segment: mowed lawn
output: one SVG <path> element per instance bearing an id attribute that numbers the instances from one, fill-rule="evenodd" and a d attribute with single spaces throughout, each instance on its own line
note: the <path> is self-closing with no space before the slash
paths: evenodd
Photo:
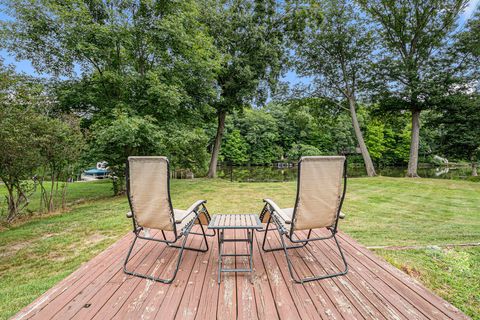
<path id="1" fill-rule="evenodd" d="M 480 247 L 443 247 L 444 244 L 480 243 L 480 183 L 449 180 L 415 179 L 378 177 L 350 179 L 344 209 L 348 216 L 340 225 L 340 229 L 367 246 L 421 246 L 414 249 L 374 249 L 377 253 L 405 272 L 418 279 L 435 292 L 475 319 L 480 319 Z M 76 269 L 129 231 L 132 222 L 124 216 L 129 207 L 125 197 L 106 197 L 111 191 L 110 183 L 94 183 L 71 184 L 70 202 L 85 202 L 73 204 L 68 212 L 42 217 L 35 217 L 28 222 L 0 231 L 0 319 L 8 318 Z M 207 205 L 211 213 L 259 212 L 262 207 L 262 198 L 270 197 L 282 206 L 293 206 L 296 183 L 242 183 L 223 180 L 196 179 L 192 180 L 172 180 L 172 194 L 174 207 L 185 208 L 198 199 L 208 199 Z M 91 196 L 101 199 L 86 201 Z"/>

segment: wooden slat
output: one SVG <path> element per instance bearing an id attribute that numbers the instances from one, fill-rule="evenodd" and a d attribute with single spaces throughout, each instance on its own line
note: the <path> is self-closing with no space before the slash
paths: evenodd
<path id="1" fill-rule="evenodd" d="M 39 312 L 34 315 L 31 319 L 51 319 L 55 317 L 55 314 L 61 318 L 62 308 L 70 306 L 70 309 L 77 310 L 83 306 L 83 301 L 94 289 L 95 284 L 100 284 L 105 279 L 110 279 L 113 274 L 119 269 L 115 259 L 108 259 L 106 258 L 97 265 L 91 265 L 92 269 L 79 281 L 65 289 L 57 298 L 49 301 L 48 305 Z M 111 257 L 118 255 L 118 249 L 122 250 L 127 248 L 130 242 L 126 242 L 124 247 L 120 247 L 113 251 Z M 133 258 L 136 258 L 139 251 L 144 246 L 149 244 L 139 244 L 137 249 L 133 254 Z M 133 234 L 130 234 L 130 240 L 133 239 Z M 103 276 L 99 280 L 99 274 Z M 86 294 L 82 293 L 86 290 Z"/>
<path id="2" fill-rule="evenodd" d="M 222 273 L 222 284 L 217 284 L 217 270 L 218 247 L 216 238 L 208 237 L 210 251 L 203 253 L 190 251 L 186 252 L 176 279 L 171 285 L 154 282 L 124 274 L 122 268 L 124 257 L 132 239 L 132 234 L 127 235 L 62 281 L 17 314 L 13 319 L 93 319 L 131 318 L 136 319 L 213 319 L 217 318 L 234 319 L 446 319 L 469 319 L 465 315 L 439 297 L 429 291 L 420 284 L 372 253 L 349 237 L 340 232 L 338 236 L 350 267 L 349 273 L 345 276 L 303 284 L 295 284 L 291 281 L 283 251 L 268 253 L 261 251 L 263 233 L 255 233 L 253 257 L 254 265 L 254 283 L 250 284 L 250 274 Z M 337 271 L 343 265 L 333 240 L 313 242 L 304 248 L 289 250 L 295 272 L 300 276 Z M 136 271 L 165 276 L 170 275 L 174 267 L 177 250 L 168 248 L 163 243 L 140 241 L 132 253 L 130 268 L 137 266 Z M 220 215 L 212 219 L 233 225 L 256 225 L 255 215 Z M 248 268 L 248 257 L 228 257 L 224 267 Z M 246 253 L 248 244 L 227 242 L 225 246 L 227 252 Z M 246 238 L 246 230 L 230 230 L 225 231 L 227 237 Z M 277 246 L 279 242 L 278 232 L 269 232 L 268 246 Z M 191 235 L 187 243 L 193 247 L 202 245 L 202 237 Z M 327 235 L 323 230 L 314 230 L 314 236 Z M 196 232 L 201 230 L 195 226 Z"/>
<path id="3" fill-rule="evenodd" d="M 343 313 L 349 315 L 356 319 L 360 317 L 360 316 L 366 319 L 381 319 L 385 318 L 376 308 L 371 302 L 364 298 L 362 294 L 355 288 L 348 283 L 342 282 L 343 277 L 339 277 L 327 280 L 339 289 L 339 295 L 336 297 L 343 300 L 342 297 L 348 299 L 347 306 L 353 306 L 353 308 L 347 308 Z M 294 267 L 298 268 L 300 264 L 300 260 L 307 260 L 306 267 L 302 273 L 297 272 L 298 277 L 306 277 L 314 275 L 320 275 L 338 272 L 342 266 L 335 266 L 332 262 L 330 257 L 326 256 L 319 262 L 315 257 L 311 255 L 306 247 L 290 251 L 290 257 L 298 261 L 294 261 Z M 352 313 L 352 310 L 357 310 L 359 314 Z M 277 234 L 277 241 L 279 240 Z M 311 247 L 314 244 L 310 244 Z"/>
<path id="4" fill-rule="evenodd" d="M 255 294 L 254 287 L 251 285 L 252 273 L 239 273 L 237 276 L 237 294 L 238 298 L 237 309 L 238 318 L 243 320 L 258 319 L 255 298 Z M 236 254 L 244 254 L 249 252 L 248 244 L 245 242 L 235 242 L 235 250 Z M 236 257 L 236 268 L 249 268 L 249 258 L 245 256 L 246 257 Z M 248 233 L 244 230 L 235 230 L 235 237 L 246 239 Z"/>
<path id="5" fill-rule="evenodd" d="M 364 266 L 357 261 L 355 253 L 353 256 L 342 241 L 340 241 L 345 253 L 347 261 L 350 267 L 350 270 L 346 277 L 354 285 L 364 292 L 364 295 L 368 296 L 370 300 L 377 300 L 385 306 L 385 310 L 389 318 L 410 319 L 423 319 L 426 317 L 417 311 L 414 306 L 411 305 L 384 283 L 381 278 L 377 277 L 371 272 L 369 268 Z M 331 250 L 335 252 L 330 258 L 339 262 L 340 258 L 336 252 L 336 247 L 332 241 L 324 241 L 323 246 L 312 243 L 313 247 L 308 251 L 312 251 L 312 255 L 316 255 L 323 254 L 325 251 L 324 246 L 328 246 Z"/>
<path id="6" fill-rule="evenodd" d="M 239 224 L 237 224 L 239 220 L 240 222 L 240 226 L 241 224 L 241 216 L 243 215 L 237 214 L 236 215 L 235 223 L 233 219 L 232 221 L 232 225 L 230 226 L 234 227 L 238 225 Z"/>
<path id="7" fill-rule="evenodd" d="M 283 251 L 273 251 L 275 252 L 266 253 L 265 256 L 274 256 L 277 265 L 284 283 L 286 284 L 291 296 L 295 302 L 295 304 L 300 315 L 301 319 L 316 319 L 321 318 L 322 311 L 319 313 L 316 306 L 304 286 L 298 285 L 293 282 L 289 273 L 287 264 L 285 256 Z M 267 238 L 267 242 L 270 247 L 277 247 L 280 245 L 275 236 L 276 232 L 272 232 L 272 237 Z"/>
<path id="8" fill-rule="evenodd" d="M 222 226 L 226 225 L 225 224 L 226 215 L 225 217 L 225 215 L 221 215 L 220 218 L 219 224 L 217 225 Z"/>
<path id="9" fill-rule="evenodd" d="M 137 319 L 142 318 L 146 320 L 150 319 L 154 319 L 165 299 L 173 294 L 169 291 L 172 287 L 179 288 L 175 292 L 176 295 L 184 293 L 180 289 L 184 283 L 190 272 L 191 267 L 195 261 L 197 253 L 192 251 L 184 251 L 182 266 L 179 270 L 177 276 L 171 285 L 150 281 L 140 281 L 140 282 L 116 313 L 115 318 Z M 148 273 L 163 278 L 170 278 L 175 269 L 179 250 L 172 248 L 166 248 L 165 252 L 157 257 L 157 261 L 153 262 Z M 196 237 L 189 237 L 186 244 L 188 246 L 199 247 L 200 239 Z M 162 260 L 166 262 L 162 264 Z M 174 313 L 171 317 L 173 319 Z"/>
<path id="10" fill-rule="evenodd" d="M 167 285 L 165 298 L 163 300 L 161 304 L 157 304 L 155 298 L 159 292 L 153 291 L 151 293 L 147 299 L 148 304 L 145 303 L 135 315 L 134 313 L 132 319 L 150 319 L 144 315 L 147 310 L 158 309 L 155 315 L 155 319 L 173 319 L 175 316 L 180 305 L 182 298 L 187 287 L 191 282 L 191 278 L 194 273 L 194 266 L 197 260 L 201 260 L 203 256 L 208 254 L 192 251 L 188 251 L 187 255 L 184 257 L 177 276 L 172 285 Z M 198 249 L 201 245 L 202 241 L 201 237 L 191 237 L 195 240 L 189 245 Z"/>
<path id="11" fill-rule="evenodd" d="M 262 258 L 261 249 L 258 245 L 257 238 L 258 235 L 264 235 L 255 232 L 253 248 L 254 285 L 256 305 L 258 318 L 262 320 L 279 319 L 276 305 L 272 291 L 272 285 L 270 281 L 264 264 Z M 285 307 L 280 307 L 282 311 Z"/>
<path id="12" fill-rule="evenodd" d="M 448 318 L 457 319 L 469 319 L 464 314 L 450 304 L 446 303 L 445 301 L 428 290 L 411 278 L 372 253 L 352 239 L 340 233 L 340 238 L 346 242 L 351 249 L 355 250 L 357 257 L 362 257 L 361 261 L 370 268 L 370 271 L 374 272 L 378 277 L 380 274 L 382 279 L 401 296 L 412 302 L 413 305 L 421 309 L 423 314 L 434 319 Z"/>
<path id="13" fill-rule="evenodd" d="M 278 311 L 278 314 L 281 319 L 301 319 L 297 306 L 288 289 L 287 284 L 283 279 L 281 272 L 272 254 L 267 254 L 263 251 L 260 256 L 262 258 L 266 274 L 270 283 L 271 290 L 274 297 L 275 304 Z M 254 250 L 261 251 L 262 244 L 258 238 L 256 242 L 257 246 Z"/>
<path id="14" fill-rule="evenodd" d="M 205 279 L 209 273 L 210 269 L 214 269 L 218 267 L 215 263 L 211 264 L 209 262 L 215 262 L 211 258 L 214 251 L 214 238 L 208 238 L 210 250 L 205 254 L 200 254 L 197 258 L 188 282 L 188 284 L 174 318 L 187 320 L 190 319 L 194 319 L 197 313 L 200 303 L 205 303 L 200 300 L 205 283 Z M 214 259 L 217 256 L 213 256 Z"/>
<path id="15" fill-rule="evenodd" d="M 213 247 L 210 250 L 212 251 L 208 260 L 208 268 L 203 282 L 202 291 L 200 297 L 198 301 L 198 306 L 197 311 L 195 315 L 195 319 L 215 319 L 217 315 L 217 304 L 219 293 L 219 286 L 217 283 L 218 269 L 217 265 L 218 259 L 218 252 L 219 248 L 216 239 L 215 239 Z M 177 314 L 176 319 L 181 319 L 181 315 Z"/>
<path id="16" fill-rule="evenodd" d="M 214 215 L 213 215 L 212 219 L 211 217 L 210 225 L 215 226 L 218 224 L 217 220 L 219 216 L 218 214 Z"/>
<path id="17" fill-rule="evenodd" d="M 231 272 L 225 272 L 227 273 L 222 273 L 221 282 L 219 290 L 219 294 L 217 304 L 217 317 L 225 319 L 235 319 L 237 311 L 237 302 L 236 279 L 236 274 Z M 235 257 L 223 257 L 224 264 L 223 265 L 225 269 L 228 268 L 228 269 L 235 268 Z M 224 249 L 224 253 L 235 253 L 235 246 L 233 242 L 225 242 L 223 245 Z M 234 237 L 234 230 L 228 228 L 225 232 L 225 237 L 226 239 Z"/>
<path id="18" fill-rule="evenodd" d="M 68 289 L 79 285 L 83 278 L 83 280 L 90 275 L 94 278 L 96 276 L 95 271 L 102 265 L 108 264 L 112 263 L 113 257 L 117 255 L 117 250 L 121 250 L 129 244 L 124 240 L 130 238 L 130 234 L 127 234 L 121 239 L 99 254 L 87 263 L 84 263 L 78 270 L 74 271 L 71 275 L 60 281 L 57 285 L 50 289 L 15 315 L 12 319 L 26 319 L 31 317 L 40 311 L 60 296 L 65 293 Z"/>
<path id="19" fill-rule="evenodd" d="M 103 307 L 95 315 L 92 319 L 103 319 L 112 318 L 121 309 L 123 305 L 128 299 L 132 293 L 136 291 L 138 286 L 147 290 L 154 282 L 137 277 L 120 275 L 112 281 L 118 281 L 119 285 L 118 290 L 105 302 Z M 173 257 L 173 250 L 167 250 L 166 244 L 158 243 L 150 250 L 150 254 L 145 254 L 145 258 L 141 263 L 136 265 L 135 272 L 159 275 L 158 274 L 158 270 L 164 268 Z M 100 301 L 104 299 L 101 297 L 97 296 Z M 133 263 L 130 268 L 134 267 Z"/>
<path id="20" fill-rule="evenodd" d="M 378 267 L 374 264 L 370 263 L 369 259 L 364 259 L 363 262 L 365 262 L 365 266 L 368 270 L 372 272 L 384 282 L 388 286 L 394 290 L 397 297 L 397 301 L 402 301 L 399 299 L 404 299 L 411 307 L 405 310 L 411 311 L 417 309 L 421 313 L 420 317 L 432 319 L 447 319 L 450 317 L 446 317 L 439 309 L 433 307 L 428 301 L 424 300 L 422 296 L 416 291 L 408 289 L 405 285 L 405 283 L 403 283 L 394 277 L 388 272 L 379 272 Z M 360 253 L 359 252 L 358 247 L 355 247 L 356 254 Z M 349 249 L 352 247 L 345 246 Z"/>
<path id="21" fill-rule="evenodd" d="M 341 310 L 342 314 L 347 315 L 351 314 L 350 309 L 343 307 L 346 305 L 344 297 L 339 294 L 339 291 L 334 291 L 330 290 L 333 286 L 332 280 L 325 280 L 327 281 L 312 282 L 306 283 L 305 287 L 314 304 L 316 304 L 320 315 L 323 319 L 343 319 L 343 318 L 340 312 L 337 308 Z M 291 258 L 295 269 L 299 274 L 307 274 L 309 275 L 317 271 L 316 268 L 310 268 L 311 260 L 305 259 L 301 259 L 299 253 L 298 255 L 292 252 Z"/>

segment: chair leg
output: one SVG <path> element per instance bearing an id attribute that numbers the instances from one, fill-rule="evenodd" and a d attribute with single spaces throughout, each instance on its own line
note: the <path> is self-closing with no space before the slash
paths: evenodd
<path id="1" fill-rule="evenodd" d="M 131 253 L 138 237 L 136 233 L 134 240 L 133 240 L 128 252 L 126 258 L 124 262 L 123 270 L 126 274 L 150 280 L 167 284 L 171 283 L 175 278 L 178 271 L 185 247 L 186 241 L 189 234 L 187 233 L 184 237 L 183 242 L 182 240 L 182 245 L 178 247 L 180 249 L 177 260 L 175 269 L 171 278 L 167 279 L 164 279 L 150 275 L 137 273 L 136 272 L 127 270 L 127 264 L 130 258 Z"/>
<path id="2" fill-rule="evenodd" d="M 338 241 L 336 237 L 335 233 L 332 233 L 336 244 L 344 265 L 344 270 L 337 273 L 329 274 L 322 275 L 303 278 L 296 278 L 293 272 L 293 268 L 292 263 L 288 254 L 288 249 L 286 245 L 283 236 L 284 236 L 280 231 L 279 234 L 284 252 L 287 260 L 288 269 L 291 276 L 295 283 L 304 284 L 302 283 L 313 281 L 325 279 L 339 276 L 347 274 L 348 270 L 348 265 L 346 261 L 345 257 Z"/>
<path id="3" fill-rule="evenodd" d="M 200 233 L 189 232 L 189 234 L 200 235 L 204 236 L 203 237 L 203 241 L 205 245 L 205 249 L 192 247 L 185 246 L 184 249 L 198 252 L 207 252 L 209 249 L 207 238 L 206 239 L 207 235 L 205 232 L 203 225 L 201 223 L 199 224 L 202 232 Z M 168 243 L 166 244 L 170 247 L 177 248 L 181 248 L 181 246 L 170 243 Z M 164 233 L 162 230 L 162 233 L 164 237 L 165 240 L 166 238 Z"/>
<path id="4" fill-rule="evenodd" d="M 268 219 L 266 227 L 264 231 L 264 236 L 262 245 L 262 249 L 266 252 L 269 252 L 282 250 L 285 248 L 282 246 L 274 248 L 267 248 L 265 247 L 267 236 L 268 231 L 279 230 L 278 228 L 274 229 L 269 229 L 269 226 L 271 222 L 271 218 Z M 306 240 L 304 241 L 298 241 L 303 244 L 291 246 L 287 246 L 286 249 L 292 249 L 305 247 L 308 244 L 311 233 L 310 229 Z"/>

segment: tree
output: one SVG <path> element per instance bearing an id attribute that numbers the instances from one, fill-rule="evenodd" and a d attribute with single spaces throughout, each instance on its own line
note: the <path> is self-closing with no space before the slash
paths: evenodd
<path id="1" fill-rule="evenodd" d="M 470 161 L 472 169 L 472 176 L 478 176 L 477 168 L 480 157 L 480 95 L 474 94 L 457 93 L 445 97 L 439 101 L 436 106 L 439 113 L 439 116 L 432 120 L 432 124 L 440 129 L 440 135 L 438 141 L 440 148 L 445 155 L 458 159 L 465 159 Z"/>
<path id="2" fill-rule="evenodd" d="M 300 144 L 294 143 L 291 149 L 286 153 L 287 158 L 294 161 L 298 161 L 302 156 L 317 156 L 322 154 L 322 153 L 319 149 L 315 147 L 310 145 Z"/>
<path id="3" fill-rule="evenodd" d="M 263 111 L 263 109 L 246 109 L 243 114 L 236 119 L 236 127 L 238 127 L 248 146 L 248 150 L 249 162 L 256 165 L 269 164 L 282 157 L 282 149 L 277 145 L 278 137 L 279 139 L 277 125 L 274 118 L 270 114 Z"/>
<path id="4" fill-rule="evenodd" d="M 371 16 L 379 26 L 378 31 L 383 40 L 383 47 L 382 54 L 386 57 L 379 65 L 378 78 L 381 78 L 389 103 L 387 104 L 389 108 L 406 109 L 411 112 L 411 140 L 407 176 L 412 177 L 417 177 L 418 157 L 420 130 L 420 114 L 422 110 L 431 107 L 429 100 L 431 94 L 436 91 L 439 71 L 436 67 L 436 59 L 445 47 L 449 34 L 455 25 L 456 18 L 466 4 L 467 0 L 435 0 L 421 1 L 399 0 L 357 0 Z"/>
<path id="5" fill-rule="evenodd" d="M 29 108 L 17 105 L 7 104 L 3 99 L 0 103 L 0 178 L 4 184 L 7 190 L 7 209 L 6 222 L 9 223 L 13 222 L 29 203 L 29 199 L 34 190 L 34 185 L 28 182 L 34 174 L 35 169 L 39 166 L 40 160 L 38 143 L 38 137 L 32 129 L 37 126 L 41 120 L 39 116 Z"/>
<path id="6" fill-rule="evenodd" d="M 225 140 L 223 146 L 221 150 L 221 154 L 224 160 L 230 164 L 239 165 L 247 163 L 249 159 L 248 154 L 248 145 L 238 129 L 233 129 L 232 131 L 227 133 L 224 138 Z"/>
<path id="7" fill-rule="evenodd" d="M 188 169 L 195 173 L 199 172 L 204 175 L 205 174 L 209 156 L 206 146 L 208 143 L 209 137 L 202 128 L 192 128 L 188 126 L 181 126 L 173 124 L 159 130 L 162 132 L 163 138 L 160 143 L 164 154 L 169 158 L 172 169 Z"/>
<path id="8" fill-rule="evenodd" d="M 57 118 L 48 118 L 44 117 L 39 125 L 35 128 L 38 139 L 38 145 L 41 163 L 39 167 L 43 169 L 41 176 L 36 176 L 41 189 L 41 198 L 42 206 L 48 213 L 58 209 L 57 203 L 59 196 L 59 181 L 63 182 L 60 198 L 63 207 L 65 207 L 65 200 L 67 184 L 68 179 L 72 173 L 72 167 L 79 158 L 82 151 L 84 140 L 77 121 L 73 121 L 69 124 Z M 44 182 L 49 177 L 50 186 L 48 190 Z"/>
<path id="9" fill-rule="evenodd" d="M 362 91 L 367 80 L 374 50 L 374 39 L 366 21 L 356 6 L 349 1 L 343 0 L 324 0 L 322 4 L 324 18 L 320 24 L 311 26 L 306 29 L 304 36 L 297 39 L 295 48 L 297 60 L 297 68 L 300 74 L 315 77 L 315 92 L 320 97 L 327 97 L 337 102 L 340 107 L 344 108 L 342 100 L 346 100 L 350 114 L 356 138 L 362 154 L 368 176 L 375 176 L 376 172 L 363 136 L 357 116 L 357 97 Z"/>
<path id="10" fill-rule="evenodd" d="M 22 213 L 29 203 L 31 194 L 35 191 L 36 185 L 30 180 L 36 169 L 41 163 L 37 128 L 41 127 L 41 123 L 45 119 L 35 110 L 39 105 L 40 97 L 38 83 L 27 77 L 16 74 L 12 66 L 5 66 L 0 58 L 0 179 L 4 184 L 7 190 L 7 210 L 5 219 L 7 223 L 11 223 Z"/>
<path id="11" fill-rule="evenodd" d="M 450 63 L 455 64 L 458 68 L 457 70 L 461 72 L 462 77 L 469 76 L 478 79 L 480 71 L 480 10 L 477 10 L 474 16 L 469 20 L 465 30 L 456 35 L 454 45 L 452 46 Z"/>
<path id="12" fill-rule="evenodd" d="M 218 98 L 213 104 L 216 111 L 217 127 L 212 149 L 208 177 L 215 177 L 217 164 L 225 126 L 225 119 L 227 115 L 235 110 L 242 110 L 245 105 L 254 101 L 258 104 L 262 104 L 266 99 L 268 92 L 268 87 L 274 85 L 279 76 L 282 67 L 283 55 L 283 36 L 281 19 L 279 11 L 280 4 L 272 0 L 263 1 L 257 0 L 233 0 L 227 1 L 213 0 L 204 2 L 204 20 L 208 27 L 217 49 L 222 54 L 222 64 L 216 79 Z"/>
<path id="13" fill-rule="evenodd" d="M 2 45 L 19 59 L 29 59 L 38 72 L 47 72 L 55 76 L 69 77 L 66 81 L 58 79 L 55 88 L 61 110 L 81 113 L 87 118 L 82 125 L 89 126 L 98 121 L 108 120 L 114 112 L 126 112 L 133 115 L 154 117 L 161 125 L 175 121 L 194 126 L 204 119 L 203 115 L 210 111 L 209 102 L 215 96 L 214 79 L 219 66 L 219 56 L 205 26 L 199 20 L 199 4 L 194 0 L 176 1 L 142 1 L 138 0 L 98 1 L 73 0 L 69 1 L 41 0 L 14 0 L 5 2 L 4 8 L 15 19 L 2 24 L 2 33 L 5 37 Z M 81 70 L 81 77 L 75 77 L 74 69 Z"/>
<path id="14" fill-rule="evenodd" d="M 107 161 L 110 169 L 115 177 L 113 180 L 113 190 L 115 195 L 122 193 L 124 189 L 125 166 L 128 156 L 152 155 L 161 154 L 164 150 L 162 143 L 164 138 L 164 134 L 155 123 L 153 119 L 148 117 L 144 118 L 123 113 L 115 114 L 114 120 L 109 123 L 102 123 L 98 122 L 92 126 L 91 141 L 91 158 Z"/>

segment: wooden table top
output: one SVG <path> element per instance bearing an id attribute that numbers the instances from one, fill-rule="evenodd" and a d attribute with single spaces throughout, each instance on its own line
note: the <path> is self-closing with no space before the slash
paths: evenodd
<path id="1" fill-rule="evenodd" d="M 207 228 L 214 229 L 261 229 L 262 227 L 261 223 L 257 214 L 214 214 Z"/>

